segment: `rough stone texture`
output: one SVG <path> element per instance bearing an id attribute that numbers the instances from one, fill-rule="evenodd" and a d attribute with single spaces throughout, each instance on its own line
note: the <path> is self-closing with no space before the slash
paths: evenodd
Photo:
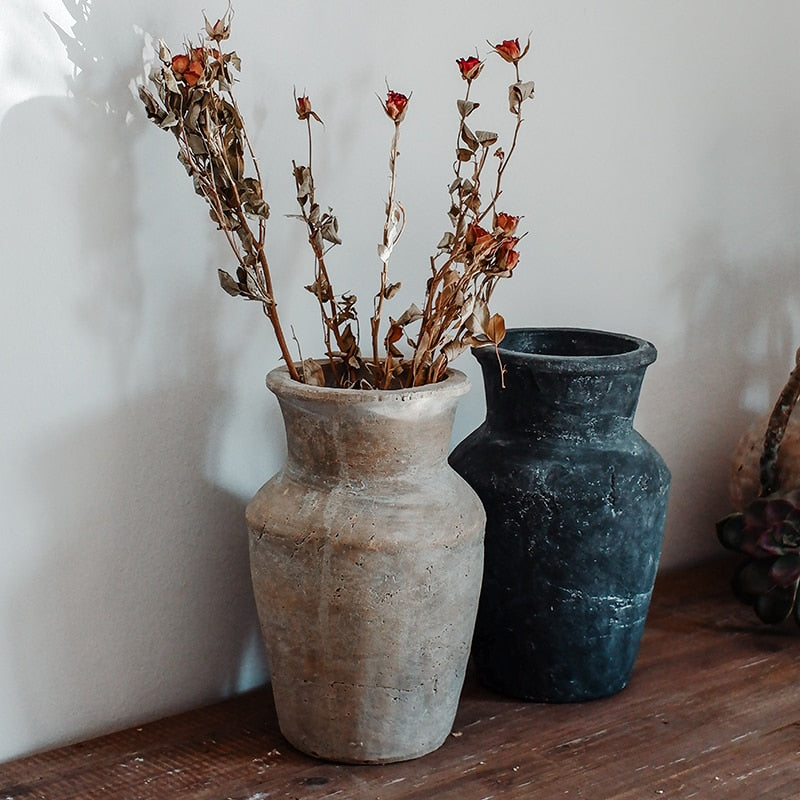
<path id="1" fill-rule="evenodd" d="M 763 444 L 769 418 L 769 413 L 751 424 L 742 435 L 733 456 L 730 479 L 730 495 L 734 510 L 740 511 L 758 497 L 761 489 L 760 478 L 760 461 L 763 450 Z M 800 488 L 800 420 L 794 413 L 789 419 L 779 450 L 776 466 L 777 472 L 777 484 L 784 491 Z"/>
<path id="2" fill-rule="evenodd" d="M 456 401 L 469 387 L 464 375 L 454 372 L 442 384 L 405 391 L 359 391 L 307 386 L 291 381 L 283 369 L 271 372 L 267 383 L 279 399 L 287 431 L 288 455 L 285 467 L 260 490 L 247 509 L 253 585 L 271 668 L 276 708 L 282 734 L 301 751 L 326 759 L 354 763 L 384 763 L 417 757 L 437 748 L 450 732 L 465 674 L 481 583 L 485 515 L 476 494 L 446 463 Z"/>
<path id="3" fill-rule="evenodd" d="M 519 329 L 509 331 L 499 353 L 508 372 L 502 389 L 496 356 L 489 348 L 473 351 L 482 366 L 487 400 L 487 420 L 452 452 L 451 464 L 475 488 L 487 511 L 484 581 L 473 647 L 479 677 L 488 687 L 519 698 L 553 702 L 584 700 L 609 695 L 626 686 L 637 654 L 660 555 L 670 476 L 661 456 L 631 427 L 646 367 L 655 359 L 655 348 L 643 340 L 601 332 L 566 329 Z"/>

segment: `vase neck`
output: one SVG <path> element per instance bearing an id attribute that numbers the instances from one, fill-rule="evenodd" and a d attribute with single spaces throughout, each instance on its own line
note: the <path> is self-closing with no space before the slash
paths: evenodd
<path id="1" fill-rule="evenodd" d="M 285 424 L 288 451 L 286 469 L 308 481 L 351 482 L 355 488 L 364 479 L 371 481 L 406 479 L 410 482 L 422 480 L 432 472 L 446 468 L 453 422 L 458 398 L 468 389 L 468 382 L 461 373 L 455 373 L 441 384 L 405 391 L 355 390 L 329 389 L 273 381 L 268 384 L 278 397 Z"/>
<path id="2" fill-rule="evenodd" d="M 504 360 L 505 374 L 502 378 L 497 359 L 493 357 L 480 359 L 483 372 L 487 411 L 486 424 L 492 431 L 543 439 L 553 438 L 580 441 L 594 441 L 625 436 L 631 430 L 646 367 L 642 366 L 622 372 L 583 373 L 550 371 L 546 366 L 512 358 Z"/>

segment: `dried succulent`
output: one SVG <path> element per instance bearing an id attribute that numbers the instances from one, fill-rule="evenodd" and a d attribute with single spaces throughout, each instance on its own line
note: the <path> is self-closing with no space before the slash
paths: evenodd
<path id="1" fill-rule="evenodd" d="M 800 349 L 796 356 L 796 363 L 773 409 L 767 426 L 760 463 L 761 494 L 741 511 L 729 515 L 717 523 L 717 535 L 722 545 L 731 550 L 742 553 L 748 557 L 738 568 L 733 579 L 734 592 L 742 601 L 753 605 L 759 618 L 766 623 L 779 623 L 793 614 L 796 622 L 800 625 L 800 609 L 797 602 L 800 583 L 800 490 L 784 490 L 778 485 L 776 468 L 779 449 L 790 417 L 800 397 Z"/>
<path id="2" fill-rule="evenodd" d="M 734 591 L 740 599 L 753 605 L 759 618 L 768 623 L 781 622 L 793 613 L 796 621 L 800 624 L 800 610 L 797 605 L 798 586 L 800 582 L 800 491 L 784 492 L 758 498 L 742 511 L 729 515 L 716 524 L 719 540 L 726 548 L 748 555 L 749 559 L 738 568 L 733 581 Z"/>
<path id="3" fill-rule="evenodd" d="M 506 332 L 503 317 L 489 312 L 489 302 L 498 279 L 509 277 L 519 261 L 517 228 L 520 217 L 497 210 L 502 180 L 516 146 L 522 122 L 522 104 L 533 96 L 534 84 L 520 80 L 519 65 L 531 46 L 520 47 L 518 38 L 492 45 L 492 50 L 515 69 L 515 82 L 509 87 L 508 108 L 516 120 L 508 153 L 497 145 L 498 134 L 470 128 L 466 120 L 480 105 L 470 98 L 472 86 L 485 65 L 476 55 L 456 60 L 467 89 L 458 103 L 458 131 L 450 195 L 450 229 L 442 237 L 430 261 L 431 269 L 422 305 L 413 304 L 384 327 L 385 303 L 399 291 L 401 283 L 389 280 L 389 260 L 407 222 L 403 206 L 395 199 L 399 134 L 412 96 L 389 90 L 381 105 L 394 127 L 390 150 L 390 181 L 382 239 L 378 246 L 380 276 L 369 326 L 370 354 L 362 352 L 355 295 L 336 295 L 326 261 L 330 249 L 341 244 L 338 221 L 331 207 L 325 211 L 317 201 L 313 167 L 313 122 L 322 122 L 307 96 L 295 96 L 296 115 L 306 126 L 308 151 L 307 164 L 292 163 L 299 213 L 292 215 L 304 223 L 314 259 L 314 280 L 305 287 L 317 300 L 321 316 L 326 362 L 293 358 L 279 317 L 265 245 L 269 207 L 265 200 L 261 174 L 233 92 L 234 74 L 242 66 L 235 52 L 222 52 L 221 43 L 230 37 L 231 9 L 212 25 L 207 19 L 198 45 L 186 44 L 185 51 L 174 55 L 162 41 L 159 50 L 160 65 L 149 76 L 154 90 L 142 85 L 138 91 L 149 118 L 162 129 L 172 132 L 178 142 L 178 157 L 192 179 L 195 190 L 209 203 L 211 218 L 224 233 L 238 263 L 234 274 L 219 270 L 220 285 L 227 293 L 260 303 L 273 328 L 282 357 L 294 380 L 345 387 L 398 388 L 440 381 L 451 361 L 468 346 L 498 345 Z M 492 174 L 488 190 L 481 185 L 487 168 Z"/>

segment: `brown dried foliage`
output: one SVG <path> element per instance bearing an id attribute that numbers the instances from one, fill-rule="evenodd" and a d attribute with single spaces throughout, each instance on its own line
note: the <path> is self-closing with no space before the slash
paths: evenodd
<path id="1" fill-rule="evenodd" d="M 516 80 L 509 88 L 508 107 L 515 120 L 509 152 L 497 146 L 497 133 L 471 129 L 466 119 L 480 106 L 469 95 L 484 63 L 474 56 L 456 61 L 467 87 L 464 98 L 457 101 L 458 132 L 450 193 L 450 229 L 442 237 L 430 262 L 431 271 L 421 308 L 414 303 L 395 319 L 390 316 L 381 344 L 384 304 L 398 293 L 401 283 L 389 281 L 388 261 L 405 227 L 405 210 L 395 197 L 399 134 L 411 98 L 389 89 L 383 109 L 394 124 L 389 160 L 390 180 L 383 237 L 377 251 L 381 262 L 380 282 L 370 319 L 370 356 L 362 354 L 355 295 L 336 295 L 326 261 L 330 249 L 341 244 L 338 221 L 331 208 L 324 210 L 317 201 L 313 169 L 312 121 L 321 121 L 307 96 L 295 97 L 297 117 L 307 125 L 308 164 L 292 163 L 299 213 L 292 215 L 304 223 L 314 259 L 314 281 L 305 287 L 316 298 L 321 318 L 327 367 L 312 359 L 296 361 L 290 353 L 279 317 L 265 245 L 269 205 L 265 202 L 262 178 L 233 92 L 234 72 L 241 68 L 236 52 L 222 52 L 221 42 L 230 37 L 231 11 L 213 25 L 207 21 L 201 41 L 175 56 L 161 43 L 160 64 L 149 76 L 154 91 L 143 85 L 138 91 L 150 120 L 176 137 L 179 158 L 193 182 L 195 191 L 207 201 L 211 218 L 224 233 L 238 264 L 234 274 L 219 270 L 220 285 L 228 294 L 259 302 L 272 326 L 283 358 L 295 380 L 322 384 L 327 374 L 336 386 L 385 389 L 424 385 L 442 379 L 451 361 L 469 346 L 498 346 L 506 332 L 503 317 L 489 312 L 489 302 L 498 279 L 509 277 L 518 263 L 518 216 L 497 211 L 503 177 L 517 144 L 523 103 L 533 95 L 533 82 L 520 82 L 519 63 L 530 47 L 521 50 L 517 39 L 492 46 L 494 51 L 513 66 Z M 493 174 L 488 190 L 483 189 L 486 170 Z"/>

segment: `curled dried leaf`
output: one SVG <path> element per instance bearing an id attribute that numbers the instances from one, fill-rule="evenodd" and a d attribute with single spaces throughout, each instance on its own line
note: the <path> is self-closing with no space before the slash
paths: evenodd
<path id="1" fill-rule="evenodd" d="M 442 347 L 441 351 L 449 363 L 451 362 L 459 356 L 468 348 L 469 344 L 465 339 L 452 341 Z"/>
<path id="2" fill-rule="evenodd" d="M 326 382 L 323 368 L 316 360 L 309 358 L 302 361 L 302 369 L 303 379 L 306 384 L 314 386 L 325 386 Z"/>
<path id="3" fill-rule="evenodd" d="M 457 102 L 457 106 L 461 117 L 465 118 L 479 107 L 480 103 L 462 99 L 458 99 Z"/>
<path id="4" fill-rule="evenodd" d="M 234 297 L 240 296 L 242 293 L 238 281 L 234 279 L 231 275 L 222 269 L 218 269 L 218 275 L 220 286 L 225 292 Z"/>
<path id="5" fill-rule="evenodd" d="M 437 250 L 450 252 L 455 242 L 455 235 L 451 232 L 445 232 L 437 246 Z"/>
<path id="6" fill-rule="evenodd" d="M 391 283 L 386 286 L 383 293 L 385 299 L 392 299 L 400 290 L 402 286 L 402 282 L 397 282 L 395 283 Z"/>
<path id="7" fill-rule="evenodd" d="M 475 131 L 475 137 L 482 147 L 489 147 L 498 141 L 498 134 L 494 132 L 479 130 Z"/>
<path id="8" fill-rule="evenodd" d="M 473 152 L 479 148 L 479 142 L 473 133 L 466 124 L 462 124 L 460 135 L 461 140 L 466 144 L 469 149 Z"/>
<path id="9" fill-rule="evenodd" d="M 509 108 L 511 112 L 517 114 L 520 110 L 523 102 L 533 96 L 534 92 L 534 81 L 518 82 L 509 86 Z"/>
<path id="10" fill-rule="evenodd" d="M 416 304 L 412 304 L 397 320 L 397 324 L 403 327 L 416 321 L 422 318 L 423 314 Z"/>

